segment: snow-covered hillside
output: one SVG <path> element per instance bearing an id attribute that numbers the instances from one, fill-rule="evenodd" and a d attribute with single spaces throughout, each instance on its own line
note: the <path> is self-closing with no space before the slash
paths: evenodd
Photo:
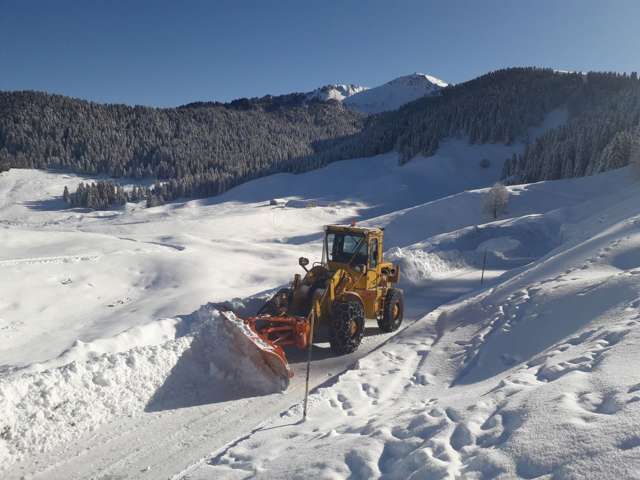
<path id="1" fill-rule="evenodd" d="M 415 73 L 410 75 L 400 77 L 390 81 L 380 86 L 368 89 L 352 95 L 346 98 L 343 102 L 348 107 L 361 112 L 371 114 L 385 111 L 398 109 L 403 105 L 424 96 L 435 95 L 448 84 L 441 80 L 432 76 L 419 73 Z"/>
<path id="2" fill-rule="evenodd" d="M 314 241 L 325 224 L 385 214 L 468 189 L 489 185 L 498 177 L 503 160 L 523 147 L 496 145 L 471 146 L 461 140 L 446 141 L 437 156 L 417 159 L 401 167 L 396 154 L 339 162 L 301 175 L 277 174 L 244 184 L 218 197 L 146 209 L 141 205 L 129 205 L 125 211 L 95 212 L 64 209 L 59 195 L 65 184 L 71 188 L 84 179 L 79 176 L 15 169 L 1 175 L 5 201 L 1 211 L 0 238 L 4 247 L 0 254 L 0 267 L 5 273 L 0 279 L 0 287 L 13 300 L 0 305 L 7 335 L 0 339 L 0 363 L 20 366 L 52 359 L 73 345 L 77 337 L 85 342 L 114 335 L 127 328 L 143 325 L 163 317 L 192 312 L 205 302 L 241 297 L 288 282 L 301 254 L 316 260 L 320 252 Z M 320 204 L 318 208 L 268 208 L 271 198 L 289 199 L 289 205 Z M 484 169 L 478 165 L 481 158 L 490 158 L 491 167 Z"/>
<path id="3" fill-rule="evenodd" d="M 404 261 L 405 269 L 421 274 L 404 276 L 408 300 L 416 301 L 427 285 L 455 276 L 464 284 L 470 271 L 478 269 L 485 251 L 489 252 L 488 269 L 507 272 L 485 286 L 435 310 L 365 357 L 333 384 L 318 389 L 311 398 L 311 419 L 303 425 L 296 422 L 301 413 L 299 405 L 261 425 L 245 438 L 218 451 L 183 478 L 289 478 L 302 475 L 324 478 L 638 478 L 640 467 L 640 377 L 635 366 L 640 358 L 640 207 L 640 186 L 625 169 L 596 177 L 513 187 L 514 204 L 506 219 L 478 225 L 477 197 L 482 191 L 467 192 L 405 211 L 406 225 L 424 226 L 424 240 L 398 249 L 391 256 Z M 462 215 L 456 221 L 469 227 L 429 237 L 454 212 Z M 371 220 L 387 225 L 389 231 L 401 226 L 385 217 Z M 399 240 L 402 245 L 418 238 L 418 233 Z"/>
<path id="4" fill-rule="evenodd" d="M 17 462 L 11 474 L 37 469 L 29 458 L 41 450 L 49 462 L 65 458 L 64 466 L 77 474 L 79 466 L 57 448 L 72 439 L 130 417 L 161 423 L 168 421 L 154 411 L 157 398 L 177 393 L 175 404 L 207 404 L 193 411 L 198 416 L 220 415 L 216 398 L 251 397 L 255 375 L 244 378 L 238 394 L 226 383 L 202 380 L 208 376 L 194 367 L 208 362 L 190 359 L 200 331 L 192 329 L 192 315 L 203 303 L 224 301 L 269 290 L 290 281 L 300 255 L 319 260 L 321 226 L 390 212 L 469 188 L 490 184 L 499 173 L 502 160 L 522 146 L 471 146 L 453 139 L 437 156 L 400 166 L 396 154 L 335 163 L 325 168 L 300 175 L 279 174 L 244 184 L 214 199 L 178 203 L 147 209 L 134 204 L 121 211 L 97 212 L 64 209 L 59 196 L 65 184 L 72 188 L 84 178 L 73 175 L 15 169 L 0 175 L 2 196 L 2 240 L 0 288 L 3 295 L 0 313 L 4 335 L 0 339 L 0 357 L 4 372 L 0 387 L 0 411 L 4 412 L 3 469 Z M 338 372 L 385 339 L 383 335 L 369 338 L 355 356 L 335 358 L 313 377 L 316 385 L 325 380 L 328 372 Z M 225 439 L 241 433 L 242 423 L 263 420 L 254 416 L 250 420 L 230 417 L 223 434 L 212 437 L 211 450 Z M 455 288 L 430 302 L 408 307 L 416 315 L 459 293 Z M 287 408 L 292 400 L 275 398 L 255 412 L 274 413 Z M 455 180 L 444 186 L 439 180 L 450 171 Z M 490 158 L 492 167 L 481 169 L 478 158 Z M 294 392 L 303 376 L 300 371 L 289 391 Z M 187 378 L 175 380 L 172 372 L 177 368 Z M 282 198 L 281 205 L 269 206 L 272 198 Z M 47 398 L 43 404 L 32 405 L 36 398 Z M 210 393 L 209 382 L 221 393 Z M 178 457 L 196 459 L 181 451 Z M 180 420 L 166 428 L 180 428 Z M 251 303 L 254 312 L 260 301 Z"/>
<path id="5" fill-rule="evenodd" d="M 470 145 L 460 139 L 448 139 L 433 158 L 417 158 L 400 167 L 396 154 L 340 162 L 300 175 L 278 174 L 241 185 L 219 197 L 146 209 L 137 204 L 120 211 L 96 212 L 64 209 L 59 197 L 62 187 L 87 180 L 74 175 L 17 169 L 0 174 L 0 375 L 0 475 L 4 478 L 298 478 L 633 478 L 640 469 L 640 381 L 633 367 L 640 358 L 637 310 L 640 297 L 640 209 L 640 186 L 625 169 L 593 177 L 510 187 L 509 209 L 496 221 L 482 209 L 487 187 L 497 179 L 504 160 L 523 145 Z M 334 358 L 321 341 L 314 350 L 310 420 L 299 424 L 305 354 L 289 351 L 295 375 L 285 393 L 274 393 L 282 388 L 218 321 L 218 302 L 231 303 L 239 314 L 254 312 L 269 292 L 287 282 L 297 270 L 298 256 L 319 260 L 322 225 L 353 220 L 385 227 L 385 256 L 401 265 L 407 308 L 405 328 L 394 335 L 380 335 L 372 322 L 358 353 Z M 530 130 L 531 138 L 566 120 L 566 112 L 557 111 L 539 128 Z M 487 270 L 481 286 L 481 267 L 486 257 Z"/>

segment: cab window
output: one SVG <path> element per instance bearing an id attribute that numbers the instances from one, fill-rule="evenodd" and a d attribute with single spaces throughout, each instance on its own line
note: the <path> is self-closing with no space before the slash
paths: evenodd
<path id="1" fill-rule="evenodd" d="M 369 250 L 370 255 L 369 258 L 369 268 L 373 268 L 377 267 L 378 263 L 378 239 L 373 239 L 371 242 Z"/>
<path id="2" fill-rule="evenodd" d="M 357 265 L 366 264 L 368 255 L 368 250 L 364 235 L 358 234 L 336 232 L 327 234 L 327 243 L 328 257 L 329 261 L 341 263 L 347 263 L 351 261 L 351 265 Z"/>

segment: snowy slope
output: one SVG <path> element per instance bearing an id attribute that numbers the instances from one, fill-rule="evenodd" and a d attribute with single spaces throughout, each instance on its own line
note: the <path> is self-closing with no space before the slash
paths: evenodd
<path id="1" fill-rule="evenodd" d="M 300 405 L 272 419 L 240 441 L 229 444 L 183 476 L 190 479 L 231 478 L 294 478 L 299 475 L 326 478 L 637 478 L 640 471 L 640 378 L 635 367 L 640 359 L 640 207 L 640 186 L 625 169 L 591 178 L 514 187 L 519 205 L 510 211 L 511 220 L 487 223 L 465 233 L 458 230 L 428 238 L 399 251 L 429 252 L 436 256 L 491 250 L 496 256 L 489 261 L 489 269 L 504 269 L 504 257 L 518 257 L 519 244 L 531 255 L 521 266 L 490 281 L 489 286 L 436 309 L 360 361 L 333 384 L 316 390 L 311 398 L 311 419 L 302 426 L 294 421 L 300 416 Z M 531 232 L 531 220 L 555 234 L 546 244 Z M 421 282 L 408 281 L 408 298 L 426 287 Z M 555 209 L 537 208 L 550 195 L 556 196 Z M 425 219 L 443 217 L 435 212 L 425 218 L 419 208 L 404 213 Z M 442 269 L 430 278 L 435 283 L 452 273 Z M 468 272 L 478 267 L 471 262 L 460 270 Z M 441 201 L 444 208 L 448 200 L 460 205 L 456 196 Z"/>
<path id="2" fill-rule="evenodd" d="M 432 76 L 419 73 L 415 73 L 410 75 L 400 77 L 390 81 L 380 86 L 365 90 L 347 97 L 343 102 L 348 107 L 361 112 L 370 114 L 397 109 L 407 103 L 422 97 L 430 95 L 437 95 L 440 90 L 448 85 L 445 82 Z"/>
<path id="3" fill-rule="evenodd" d="M 6 479 L 40 471 L 40 478 L 84 478 L 104 476 L 143 476 L 150 465 L 156 476 L 169 477 L 238 437 L 245 436 L 258 424 L 298 403 L 303 385 L 303 358 L 292 357 L 297 374 L 286 394 L 271 394 L 256 398 L 247 385 L 261 380 L 243 370 L 243 388 L 234 393 L 224 381 L 225 364 L 220 357 L 208 363 L 193 345 L 198 333 L 191 328 L 202 304 L 257 294 L 261 297 L 289 280 L 301 254 L 318 260 L 321 225 L 353 219 L 387 227 L 387 254 L 402 264 L 407 301 L 407 325 L 436 308 L 479 289 L 478 259 L 486 248 L 492 251 L 487 279 L 495 286 L 501 273 L 537 260 L 565 243 L 564 223 L 575 223 L 602 207 L 599 195 L 621 180 L 616 176 L 513 187 L 513 201 L 506 216 L 494 223 L 481 211 L 482 189 L 496 180 L 504 160 L 523 145 L 469 145 L 461 139 L 449 139 L 431 158 L 418 158 L 401 167 L 395 154 L 335 163 L 325 168 L 299 175 L 275 175 L 244 184 L 219 197 L 147 209 L 131 204 L 124 211 L 96 212 L 62 209 L 58 197 L 65 183 L 71 187 L 84 178 L 56 173 L 16 170 L 0 174 L 0 237 L 5 248 L 0 252 L 0 329 L 0 409 L 0 455 Z M 319 345 L 311 385 L 318 386 L 358 361 L 360 367 L 376 359 L 386 347 L 378 347 L 390 337 L 372 330 L 356 355 L 336 358 L 326 355 L 326 346 Z M 436 330 L 434 314 L 397 336 L 401 347 L 425 352 Z M 368 387 L 358 384 L 356 393 L 339 393 L 338 404 L 354 403 Z M 461 370 L 451 362 L 441 362 L 443 386 Z M 279 455 L 259 448 L 246 468 L 251 473 L 262 455 Z M 566 120 L 566 112 L 556 112 L 545 121 L 546 128 Z M 384 377 L 390 384 L 403 381 L 404 366 Z M 247 312 L 254 311 L 261 298 L 243 300 Z M 173 400 L 155 409 L 157 396 Z M 429 333 L 425 339 L 410 333 L 414 328 Z M 482 157 L 492 161 L 488 169 L 478 167 Z M 356 373 L 345 373 L 335 388 Z M 277 207 L 268 204 L 274 197 L 283 200 Z M 232 363 L 242 355 L 229 354 Z M 136 362 L 145 367 L 137 372 Z M 595 207 L 583 207 L 591 200 Z"/>
<path id="4" fill-rule="evenodd" d="M 246 183 L 214 199 L 189 201 L 148 209 L 130 204 L 125 211 L 95 212 L 64 209 L 59 196 L 65 184 L 73 189 L 85 177 L 15 169 L 0 175 L 0 239 L 4 247 L 0 253 L 0 288 L 12 301 L 0 300 L 0 324 L 6 334 L 0 338 L 0 364 L 21 366 L 53 359 L 80 340 L 86 342 L 111 337 L 131 328 L 149 324 L 134 345 L 144 345 L 166 337 L 168 330 L 156 328 L 156 319 L 190 313 L 206 302 L 242 297 L 286 283 L 301 254 L 316 260 L 320 249 L 312 240 L 319 238 L 322 225 L 389 213 L 466 190 L 492 184 L 499 175 L 504 159 L 521 150 L 523 145 L 470 145 L 460 139 L 445 141 L 435 156 L 416 159 L 401 167 L 395 154 L 339 162 L 301 175 L 279 174 Z M 298 205 L 321 204 L 316 208 L 267 207 L 273 197 L 298 201 Z M 547 127 L 563 121 L 565 114 L 557 111 L 547 119 Z M 485 169 L 478 167 L 481 158 L 490 158 L 491 166 Z"/>
<path id="5" fill-rule="evenodd" d="M 165 337 L 167 330 L 157 328 L 156 319 L 192 312 L 207 301 L 220 301 L 251 294 L 287 282 L 299 256 L 319 257 L 319 246 L 310 243 L 325 224 L 392 211 L 465 189 L 489 184 L 498 176 L 501 159 L 510 156 L 515 147 L 494 147 L 495 170 L 480 170 L 474 157 L 465 168 L 471 172 L 446 185 L 435 181 L 432 189 L 422 189 L 443 165 L 458 158 L 463 172 L 462 158 L 453 153 L 414 161 L 401 168 L 395 155 L 341 162 L 301 175 L 279 174 L 242 185 L 218 198 L 146 209 L 133 206 L 127 211 L 83 212 L 60 209 L 52 198 L 64 188 L 83 179 L 42 172 L 13 170 L 0 177 L 9 184 L 7 205 L 2 211 L 0 235 L 4 247 L 0 253 L 0 288 L 11 300 L 0 304 L 0 320 L 5 335 L 0 338 L 0 364 L 21 365 L 53 359 L 81 339 L 84 343 L 115 335 L 126 329 L 151 323 L 154 327 L 143 330 L 139 344 Z M 297 200 L 301 206 L 310 201 L 328 206 L 313 208 L 273 208 L 266 205 L 273 196 Z M 46 209 L 26 204 L 30 202 L 47 205 Z"/>

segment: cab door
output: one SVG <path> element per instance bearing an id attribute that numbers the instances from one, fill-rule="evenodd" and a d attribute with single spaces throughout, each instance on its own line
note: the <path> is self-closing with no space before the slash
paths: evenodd
<path id="1" fill-rule="evenodd" d="M 380 247 L 378 238 L 374 237 L 369 240 L 369 256 L 367 268 L 367 289 L 375 289 L 379 281 L 378 277 L 379 275 Z"/>
<path id="2" fill-rule="evenodd" d="M 364 289 L 359 292 L 364 302 L 365 316 L 368 318 L 376 318 L 377 314 L 377 301 L 378 297 L 377 286 L 379 279 L 380 246 L 378 238 L 370 238 L 368 245 L 368 258 L 365 279 Z"/>

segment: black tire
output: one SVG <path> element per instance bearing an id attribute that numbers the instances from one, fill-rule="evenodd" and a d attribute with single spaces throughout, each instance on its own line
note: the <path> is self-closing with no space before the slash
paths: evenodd
<path id="1" fill-rule="evenodd" d="M 400 326 L 403 319 L 404 307 L 403 294 L 402 290 L 396 289 L 390 289 L 386 295 L 382 318 L 378 319 L 378 325 L 380 330 L 384 332 L 391 332 L 397 330 Z"/>
<path id="2" fill-rule="evenodd" d="M 330 345 L 333 352 L 337 354 L 348 354 L 356 351 L 360 344 L 364 335 L 365 325 L 364 309 L 361 303 L 355 300 L 350 300 L 342 302 L 335 302 L 332 307 L 333 315 L 330 331 Z"/>

